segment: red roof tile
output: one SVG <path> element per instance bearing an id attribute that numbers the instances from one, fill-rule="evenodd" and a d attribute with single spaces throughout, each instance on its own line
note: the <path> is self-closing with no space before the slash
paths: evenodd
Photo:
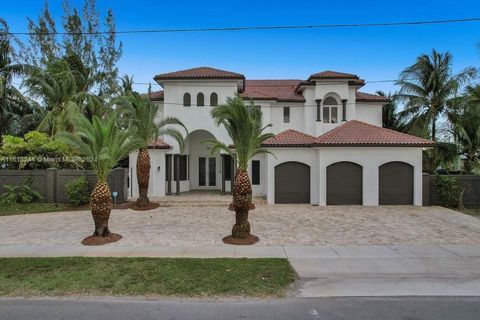
<path id="1" fill-rule="evenodd" d="M 151 149 L 170 149 L 171 147 L 170 145 L 165 142 L 163 141 L 165 140 L 158 138 L 160 139 L 158 139 L 150 144 L 149 144 L 148 148 Z"/>
<path id="2" fill-rule="evenodd" d="M 429 140 L 387 129 L 369 124 L 356 120 L 351 120 L 335 128 L 320 136 L 316 140 L 316 145 L 319 146 L 413 146 L 418 147 L 433 146 L 434 142 Z"/>
<path id="3" fill-rule="evenodd" d="M 164 80 L 187 79 L 244 79 L 244 75 L 228 71 L 213 68 L 209 67 L 198 67 L 196 68 L 186 69 L 168 73 L 159 74 L 154 77 L 155 80 Z"/>
<path id="4" fill-rule="evenodd" d="M 272 100 L 283 101 L 304 102 L 305 100 L 302 95 L 295 92 L 295 89 L 302 80 L 245 80 L 245 90 L 241 94 L 242 97 L 250 99 L 259 100 Z"/>
<path id="5" fill-rule="evenodd" d="M 327 71 L 318 72 L 318 73 L 311 74 L 308 80 L 315 79 L 359 79 L 358 75 L 353 74 L 327 70 Z"/>
<path id="6" fill-rule="evenodd" d="M 356 101 L 359 102 L 390 102 L 391 100 L 390 98 L 378 95 L 361 92 L 356 92 Z"/>
<path id="7" fill-rule="evenodd" d="M 312 136 L 292 129 L 288 129 L 279 133 L 273 137 L 264 142 L 263 146 L 272 147 L 309 147 L 315 142 L 316 138 Z"/>
<path id="8" fill-rule="evenodd" d="M 158 91 L 151 92 L 150 97 L 152 101 L 163 101 L 164 99 L 164 91 L 162 90 Z M 148 97 L 148 93 L 143 95 L 146 97 Z"/>

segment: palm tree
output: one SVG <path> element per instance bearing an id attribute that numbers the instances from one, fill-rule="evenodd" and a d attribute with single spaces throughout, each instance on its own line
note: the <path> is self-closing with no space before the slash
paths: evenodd
<path id="1" fill-rule="evenodd" d="M 148 189 L 150 173 L 150 157 L 147 148 L 149 144 L 157 140 L 159 136 L 169 136 L 174 138 L 177 142 L 181 150 L 183 149 L 184 141 L 182 134 L 176 127 L 182 127 L 187 130 L 181 121 L 173 117 L 167 117 L 157 122 L 158 105 L 137 93 L 132 92 L 130 95 L 121 97 L 116 100 L 122 120 L 128 122 L 128 126 L 132 126 L 136 128 L 136 135 L 142 142 L 139 149 L 136 166 L 137 179 L 139 190 L 139 196 L 136 203 L 140 207 L 147 207 L 150 201 L 148 197 Z"/>
<path id="2" fill-rule="evenodd" d="M 407 124 L 407 130 L 411 133 L 424 136 L 436 141 L 437 137 L 437 121 L 439 117 L 445 115 L 448 100 L 454 97 L 462 84 L 474 77 L 476 73 L 476 69 L 470 67 L 455 75 L 452 70 L 452 55 L 448 52 L 444 53 L 440 53 L 433 49 L 431 55 L 423 54 L 417 58 L 416 62 L 401 72 L 400 77 L 396 84 L 401 87 L 397 96 L 405 101 L 405 110 L 401 112 L 401 117 L 409 121 Z"/>
<path id="3" fill-rule="evenodd" d="M 399 116 L 398 107 L 396 99 L 396 95 L 392 95 L 391 93 L 386 93 L 383 91 L 379 90 L 375 93 L 380 96 L 385 97 L 390 99 L 389 103 L 383 106 L 382 111 L 382 127 L 390 129 L 400 131 L 402 131 L 403 124 Z"/>
<path id="4" fill-rule="evenodd" d="M 228 243 L 250 243 L 258 241 L 258 238 L 250 234 L 250 225 L 248 219 L 249 210 L 252 204 L 252 189 L 250 180 L 248 174 L 248 162 L 257 154 L 270 152 L 261 147 L 262 143 L 274 135 L 270 133 L 265 133 L 265 131 L 271 124 L 263 126 L 262 121 L 262 114 L 260 110 L 253 105 L 246 106 L 242 98 L 236 95 L 234 98 L 228 98 L 226 104 L 220 105 L 213 108 L 211 112 L 213 118 L 217 126 L 223 125 L 233 143 L 234 148 L 230 148 L 226 143 L 215 140 L 206 141 L 212 146 L 211 151 L 212 154 L 223 151 L 231 155 L 236 159 L 238 166 L 235 172 L 233 196 L 232 206 L 236 213 L 236 222 L 232 229 L 232 235 L 223 239 Z"/>
<path id="5" fill-rule="evenodd" d="M 30 70 L 27 79 L 23 82 L 27 88 L 27 92 L 33 99 L 41 99 L 48 112 L 43 120 L 40 124 L 38 129 L 52 135 L 59 131 L 72 131 L 72 126 L 71 120 L 77 113 L 84 112 L 90 120 L 95 115 L 100 116 L 105 113 L 105 105 L 101 98 L 90 93 L 89 94 L 91 81 L 90 71 L 85 66 L 78 55 L 74 54 L 69 54 L 61 59 L 48 63 L 45 69 L 39 67 L 35 67 Z"/>
<path id="6" fill-rule="evenodd" d="M 77 114 L 72 120 L 73 126 L 73 132 L 61 132 L 57 134 L 57 138 L 70 145 L 82 155 L 91 159 L 91 166 L 98 178 L 97 182 L 91 194 L 90 201 L 91 211 L 95 226 L 94 237 L 108 237 L 111 233 L 108 226 L 109 217 L 112 207 L 112 198 L 109 187 L 106 181 L 107 177 L 116 164 L 123 158 L 142 144 L 141 139 L 136 136 L 136 128 L 132 128 L 125 130 L 118 127 L 116 123 L 117 114 L 113 111 L 105 120 L 93 115 L 92 122 L 85 116 L 81 114 Z M 122 236 L 118 237 L 111 237 L 114 242 Z M 109 242 L 106 238 L 103 243 Z"/>
<path id="7" fill-rule="evenodd" d="M 133 91 L 134 77 L 126 74 L 124 76 L 120 78 L 121 84 L 121 90 L 123 95 L 129 95 L 133 93 Z"/>
<path id="8" fill-rule="evenodd" d="M 480 168 L 480 85 L 475 87 L 467 87 L 464 99 L 464 105 L 456 110 L 449 113 L 449 119 L 453 126 L 453 134 L 458 146 L 458 154 L 463 157 L 463 170 L 468 173 L 472 173 Z"/>
<path id="9" fill-rule="evenodd" d="M 6 134 L 20 135 L 25 133 L 25 129 L 29 127 L 33 118 L 38 120 L 35 106 L 37 104 L 26 97 L 14 86 L 12 82 L 14 78 L 25 74 L 26 70 L 32 67 L 27 65 L 15 64 L 11 63 L 17 55 L 12 45 L 12 41 L 19 43 L 18 39 L 14 38 L 10 33 L 6 21 L 0 18 L 0 136 Z"/>

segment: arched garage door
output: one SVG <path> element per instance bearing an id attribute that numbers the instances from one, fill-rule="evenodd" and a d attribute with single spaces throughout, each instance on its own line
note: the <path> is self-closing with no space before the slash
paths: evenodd
<path id="1" fill-rule="evenodd" d="M 297 162 L 286 162 L 275 166 L 275 203 L 310 203 L 310 166 Z"/>
<path id="2" fill-rule="evenodd" d="M 362 168 L 360 165 L 350 162 L 338 162 L 327 166 L 327 205 L 362 205 Z"/>
<path id="3" fill-rule="evenodd" d="M 390 162 L 379 166 L 379 205 L 413 205 L 413 189 L 414 171 L 413 166 L 403 162 Z"/>

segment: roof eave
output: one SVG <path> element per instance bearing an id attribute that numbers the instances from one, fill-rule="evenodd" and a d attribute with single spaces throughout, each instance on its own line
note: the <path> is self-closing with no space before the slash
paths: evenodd
<path id="1" fill-rule="evenodd" d="M 318 147 L 371 147 L 413 147 L 418 148 L 435 147 L 436 145 L 437 144 L 417 143 L 419 144 L 403 143 L 377 143 L 373 144 L 367 143 L 318 143 L 313 146 Z"/>
<path id="2" fill-rule="evenodd" d="M 313 144 L 272 144 L 274 145 L 267 144 L 263 144 L 260 146 L 267 148 L 309 148 L 313 147 Z"/>

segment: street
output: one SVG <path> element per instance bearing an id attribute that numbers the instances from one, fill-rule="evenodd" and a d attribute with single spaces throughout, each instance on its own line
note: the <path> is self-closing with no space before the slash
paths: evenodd
<path id="1" fill-rule="evenodd" d="M 260 300 L 189 300 L 177 299 L 155 300 L 138 300 L 126 298 L 93 298 L 35 298 L 31 299 L 7 298 L 0 299 L 0 319 L 5 320 L 33 319 L 40 320 L 73 319 L 71 320 L 108 319 L 122 320 L 133 319 L 173 319 L 177 320 L 186 319 L 210 320 L 215 319 L 249 319 L 273 320 L 302 319 L 335 320 L 339 319 L 356 320 L 376 319 L 381 320 L 457 320 L 480 319 L 480 297 L 402 297 L 390 298 L 386 297 L 366 298 L 303 298 Z"/>

